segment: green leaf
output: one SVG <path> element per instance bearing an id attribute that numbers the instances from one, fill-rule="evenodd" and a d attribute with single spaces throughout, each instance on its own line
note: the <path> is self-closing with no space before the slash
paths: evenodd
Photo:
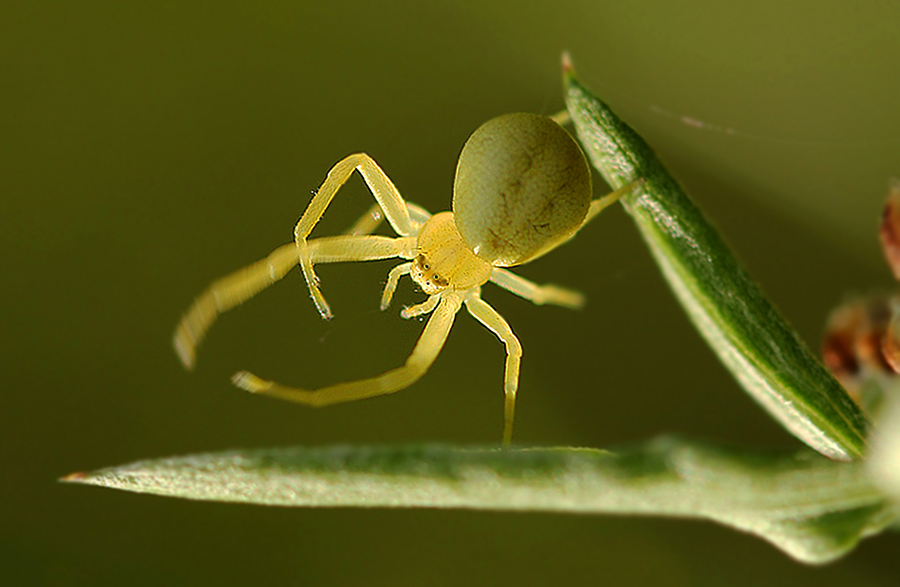
<path id="1" fill-rule="evenodd" d="M 668 282 L 697 329 L 744 388 L 793 434 L 816 450 L 834 459 L 847 460 L 860 457 L 865 451 L 868 422 L 856 404 L 769 301 L 742 266 L 726 243 L 640 136 L 578 82 L 570 65 L 565 61 L 566 101 L 579 137 L 591 161 L 611 186 L 618 188 L 642 178 L 643 184 L 621 199 L 626 211 L 631 215 Z"/>
<path id="2" fill-rule="evenodd" d="M 353 506 L 454 508 L 657 515 L 707 519 L 760 536 L 801 561 L 821 564 L 850 551 L 860 538 L 879 530 L 897 518 L 897 511 L 869 482 L 860 464 L 831 461 L 806 449 L 792 453 L 728 449 L 670 438 L 663 438 L 613 453 L 590 449 L 466 449 L 437 446 L 296 448 L 244 450 L 145 461 L 66 477 L 66 481 L 190 499 L 288 506 Z"/>

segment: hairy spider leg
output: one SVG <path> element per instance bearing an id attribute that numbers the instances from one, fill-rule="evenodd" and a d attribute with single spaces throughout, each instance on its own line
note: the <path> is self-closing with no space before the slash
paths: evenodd
<path id="1" fill-rule="evenodd" d="M 426 314 L 431 313 L 437 306 L 441 298 L 441 294 L 435 294 L 428 297 L 426 301 L 421 303 L 406 307 L 400 313 L 401 318 L 405 319 L 409 319 Z"/>
<path id="2" fill-rule="evenodd" d="M 345 234 L 352 235 L 358 235 L 369 234 L 377 229 L 383 219 L 383 215 L 380 204 L 376 203 L 355 223 L 351 226 Z M 409 274 L 412 268 L 412 263 L 403 263 L 393 268 L 389 273 L 383 292 L 380 307 L 382 311 L 389 307 L 401 276 Z M 419 230 L 432 215 L 424 208 L 411 202 L 406 203 L 413 226 L 414 233 L 418 234 Z"/>
<path id="3" fill-rule="evenodd" d="M 296 247 L 291 243 L 278 248 L 265 258 L 213 282 L 194 302 L 183 316 L 174 333 L 173 344 L 182 364 L 188 369 L 192 369 L 196 359 L 196 351 L 208 331 L 219 315 L 248 300 L 267 287 L 283 278 L 297 262 Z"/>
<path id="4" fill-rule="evenodd" d="M 387 309 L 390 305 L 393 296 L 401 276 L 409 274 L 413 266 L 413 262 L 408 262 L 396 266 L 389 272 L 387 281 L 384 288 L 380 305 L 382 311 Z"/>
<path id="5" fill-rule="evenodd" d="M 539 285 L 516 274 L 504 268 L 495 267 L 492 272 L 490 281 L 514 294 L 530 301 L 537 305 L 550 304 L 579 310 L 584 304 L 584 296 L 579 292 L 552 284 Z M 549 252 L 572 238 L 583 227 L 604 209 L 643 183 L 642 179 L 630 183 L 615 191 L 592 201 L 584 220 L 577 230 L 564 240 L 554 243 L 534 256 L 529 261 Z"/>
<path id="6" fill-rule="evenodd" d="M 522 346 L 505 319 L 491 306 L 480 298 L 480 287 L 469 293 L 465 299 L 466 308 L 470 314 L 496 335 L 505 345 L 507 355 L 505 364 L 504 385 L 504 427 L 502 441 L 504 446 L 508 446 L 511 442 L 513 428 Z"/>
<path id="7" fill-rule="evenodd" d="M 196 300 L 183 317 L 174 334 L 173 344 L 185 368 L 191 369 L 196 359 L 196 350 L 210 328 L 219 315 L 246 301 L 267 287 L 283 278 L 297 262 L 296 244 L 288 244 L 280 247 L 263 259 L 214 282 Z M 311 263 L 327 263 L 376 260 L 396 257 L 413 258 L 415 249 L 415 237 L 392 237 L 361 235 L 357 236 L 340 236 L 315 239 L 306 245 L 307 255 Z"/>
<path id="8" fill-rule="evenodd" d="M 462 304 L 465 294 L 461 292 L 445 292 L 436 297 L 440 298 L 412 352 L 402 366 L 371 378 L 336 384 L 315 390 L 288 387 L 269 381 L 264 380 L 251 373 L 244 371 L 235 374 L 232 380 L 234 384 L 250 392 L 317 407 L 389 394 L 408 387 L 424 375 L 433 363 L 443 347 L 455 318 Z"/>
<path id="9" fill-rule="evenodd" d="M 547 117 L 549 118 L 561 126 L 565 126 L 572 122 L 571 116 L 568 110 L 563 110 Z"/>
<path id="10" fill-rule="evenodd" d="M 596 199 L 592 200 L 587 214 L 584 220 L 578 230 L 579 230 L 603 210 L 623 197 L 644 184 L 644 180 L 640 179 L 631 182 L 620 188 Z"/>
<path id="11" fill-rule="evenodd" d="M 355 223 L 343 234 L 356 235 L 370 234 L 376 230 L 381 223 L 384 217 L 380 204 L 376 203 Z M 419 228 L 432 216 L 427 210 L 420 206 L 411 202 L 406 202 L 407 207 L 413 226 L 413 234 L 417 233 Z"/>
<path id="12" fill-rule="evenodd" d="M 321 316 L 329 320 L 333 315 L 318 286 L 318 282 L 307 247 L 307 239 L 337 192 L 355 170 L 359 172 L 393 229 L 401 236 L 407 237 L 414 235 L 414 228 L 406 203 L 389 178 L 373 159 L 364 153 L 357 153 L 348 156 L 334 165 L 312 199 L 295 227 L 295 240 L 300 264 L 312 298 Z"/>
<path id="13" fill-rule="evenodd" d="M 492 271 L 490 281 L 495 284 L 518 296 L 528 300 L 537 305 L 543 305 L 547 304 L 576 309 L 583 307 L 585 299 L 582 293 L 552 284 L 539 285 L 506 269 L 495 267 Z"/>

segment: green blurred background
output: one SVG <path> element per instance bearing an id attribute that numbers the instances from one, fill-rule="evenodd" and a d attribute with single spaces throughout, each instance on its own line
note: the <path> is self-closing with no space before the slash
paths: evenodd
<path id="1" fill-rule="evenodd" d="M 900 4 L 893 2 L 521 2 L 389 3 L 305 2 L 5 2 L 0 5 L 0 240 L 3 256 L 0 430 L 0 582 L 9 585 L 236 584 L 381 585 L 897 585 L 899 538 L 889 534 L 868 541 L 847 558 L 822 570 L 800 566 L 761 540 L 707 523 L 659 519 L 443 511 L 301 510 L 187 502 L 56 483 L 63 474 L 146 458 L 238 447 L 409 442 L 495 443 L 501 434 L 503 347 L 471 318 L 461 315 L 440 358 L 421 383 L 393 396 L 318 411 L 246 394 L 229 386 L 231 373 L 243 367 L 282 381 L 313 386 L 378 372 L 402 362 L 422 327 L 398 318 L 398 305 L 423 299 L 406 281 L 391 312 L 378 312 L 379 292 L 390 263 L 322 267 L 319 274 L 338 317 L 326 324 L 313 309 L 298 272 L 217 323 L 192 374 L 180 368 L 168 341 L 180 314 L 211 280 L 260 258 L 291 238 L 293 225 L 330 166 L 351 151 L 366 150 L 384 167 L 406 197 L 436 212 L 448 206 L 456 156 L 468 134 L 489 117 L 512 111 L 552 113 L 562 108 L 559 58 L 568 49 L 583 80 L 644 135 L 715 221 L 782 311 L 814 346 L 829 309 L 849 294 L 892 287 L 874 233 L 889 175 L 900 173 Z M 567 246 L 519 271 L 531 279 L 569 285 L 586 293 L 590 303 L 582 312 L 535 306 L 489 285 L 483 294 L 511 323 L 525 347 L 516 435 L 519 444 L 613 446 L 668 432 L 755 446 L 799 445 L 740 390 L 700 340 L 667 289 L 629 219 L 617 207 L 606 212 Z M 355 179 L 324 218 L 316 235 L 341 231 L 372 202 Z M 729 130 L 699 129 L 684 116 Z"/>

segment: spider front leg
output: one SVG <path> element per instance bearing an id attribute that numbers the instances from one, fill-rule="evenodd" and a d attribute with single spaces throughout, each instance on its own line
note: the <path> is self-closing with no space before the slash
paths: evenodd
<path id="1" fill-rule="evenodd" d="M 387 281 L 384 288 L 380 305 L 380 309 L 383 311 L 389 307 L 393 296 L 401 276 L 409 274 L 413 265 L 412 261 L 395 266 L 389 273 Z"/>
<path id="2" fill-rule="evenodd" d="M 424 302 L 410 306 L 405 307 L 400 314 L 401 318 L 405 319 L 409 319 L 430 313 L 433 311 L 438 304 L 442 296 L 439 293 L 431 296 Z"/>
<path id="3" fill-rule="evenodd" d="M 416 237 L 401 237 L 395 238 L 380 236 L 367 235 L 365 236 L 343 236 L 319 238 L 309 242 L 301 249 L 303 256 L 300 260 L 300 264 L 308 283 L 311 284 L 307 269 L 312 272 L 315 262 L 326 263 L 384 259 L 398 257 L 409 259 L 415 257 Z M 385 295 L 388 304 L 402 272 L 398 273 L 397 269 L 406 267 L 408 272 L 409 264 L 403 264 L 391 271 L 382 299 L 382 309 L 385 309 Z M 330 307 L 317 285 L 313 298 L 322 316 L 327 319 L 333 317 Z M 314 287 L 309 285 L 312 293 Z M 312 279 L 318 279 L 313 275 Z"/>
<path id="4" fill-rule="evenodd" d="M 280 247 L 263 259 L 214 282 L 197 298 L 182 318 L 174 333 L 173 344 L 182 364 L 188 369 L 192 369 L 196 359 L 196 350 L 208 331 L 219 315 L 246 301 L 267 287 L 283 278 L 297 262 L 296 249 L 292 243 Z"/>
<path id="5" fill-rule="evenodd" d="M 246 371 L 237 373 L 232 379 L 235 385 L 253 393 L 270 396 L 317 407 L 393 393 L 409 386 L 426 373 L 442 349 L 463 299 L 462 294 L 453 292 L 441 296 L 440 302 L 427 323 L 415 347 L 403 366 L 371 378 L 338 384 L 315 390 L 288 387 L 269 381 L 264 380 Z"/>
<path id="6" fill-rule="evenodd" d="M 356 153 L 345 158 L 337 163 L 330 171 L 295 227 L 295 241 L 302 271 L 315 304 L 323 318 L 329 319 L 333 316 L 318 286 L 318 280 L 313 268 L 313 263 L 307 250 L 307 238 L 322 216 L 338 190 L 347 181 L 354 170 L 359 171 L 388 221 L 398 234 L 405 237 L 413 236 L 414 230 L 407 204 L 389 178 L 373 159 L 364 153 Z M 380 220 L 372 218 L 368 220 L 364 217 L 351 230 L 374 230 Z"/>
<path id="7" fill-rule="evenodd" d="M 522 349 L 520 342 L 505 319 L 493 308 L 481 299 L 479 292 L 475 291 L 467 296 L 465 300 L 466 307 L 470 314 L 490 330 L 504 343 L 507 353 L 504 378 L 504 427 L 502 441 L 504 446 L 508 446 L 511 442 L 514 421 L 516 397 Z"/>
<path id="8" fill-rule="evenodd" d="M 182 362 L 188 369 L 192 368 L 196 358 L 196 350 L 208 331 L 219 315 L 246 301 L 270 285 L 283 278 L 298 261 L 295 244 L 281 246 L 264 259 L 232 274 L 216 281 L 198 297 L 179 323 L 173 338 L 173 344 Z M 309 242 L 305 249 L 310 263 L 326 263 L 375 260 L 396 257 L 411 258 L 415 247 L 415 237 L 396 237 L 370 236 L 341 236 L 318 239 Z"/>

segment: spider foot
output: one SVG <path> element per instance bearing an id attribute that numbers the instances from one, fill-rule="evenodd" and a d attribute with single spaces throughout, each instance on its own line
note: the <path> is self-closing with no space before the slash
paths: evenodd
<path id="1" fill-rule="evenodd" d="M 430 313 L 436 308 L 441 298 L 440 293 L 429 297 L 425 302 L 418 304 L 404 307 L 400 313 L 401 318 L 408 319 Z"/>
<path id="2" fill-rule="evenodd" d="M 232 376 L 231 380 L 234 385 L 251 393 L 264 393 L 273 386 L 272 382 L 264 380 L 247 371 L 240 371 Z"/>
<path id="3" fill-rule="evenodd" d="M 310 293 L 313 301 L 321 317 L 325 320 L 330 320 L 335 316 L 331 310 L 329 305 L 319 289 L 311 286 L 310 289 Z"/>
<path id="4" fill-rule="evenodd" d="M 185 328 L 179 327 L 173 340 L 173 346 L 183 366 L 188 370 L 193 370 L 196 358 L 196 340 Z"/>

